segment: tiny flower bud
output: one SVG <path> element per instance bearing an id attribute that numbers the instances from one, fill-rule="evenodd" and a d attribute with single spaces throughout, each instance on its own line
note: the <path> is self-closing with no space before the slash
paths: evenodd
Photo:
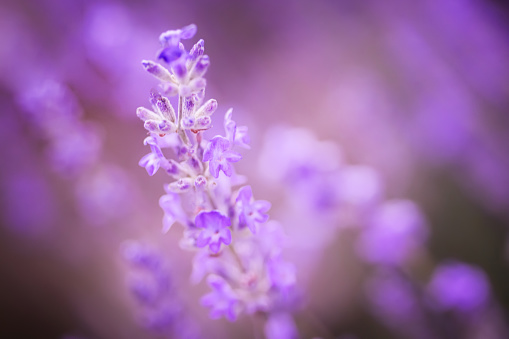
<path id="1" fill-rule="evenodd" d="M 167 98 L 160 96 L 159 97 L 156 101 L 156 105 L 163 117 L 168 120 L 172 122 L 175 122 L 176 118 L 175 112 L 170 102 Z"/>
<path id="2" fill-rule="evenodd" d="M 169 97 L 175 96 L 179 94 L 178 93 L 179 86 L 175 84 L 171 83 L 164 83 L 159 86 L 163 89 L 162 90 L 163 94 Z"/>
<path id="3" fill-rule="evenodd" d="M 197 116 L 209 116 L 213 114 L 217 108 L 218 105 L 216 100 L 215 99 L 211 99 L 206 102 L 206 103 L 202 105 L 198 111 L 196 113 Z"/>
<path id="4" fill-rule="evenodd" d="M 193 127 L 195 123 L 195 121 L 193 117 L 184 117 L 182 120 L 182 128 L 185 129 L 189 129 Z"/>
<path id="5" fill-rule="evenodd" d="M 200 117 L 196 120 L 195 127 L 197 129 L 206 129 L 210 128 L 212 121 L 212 119 L 208 116 L 204 116 Z"/>
<path id="6" fill-rule="evenodd" d="M 158 115 L 151 111 L 143 107 L 139 107 L 136 112 L 137 116 L 142 120 L 144 121 L 149 120 L 157 120 L 159 119 Z"/>
<path id="7" fill-rule="evenodd" d="M 194 93 L 198 92 L 202 89 L 206 87 L 206 80 L 203 78 L 195 78 L 189 82 L 189 86 L 192 92 Z"/>
<path id="8" fill-rule="evenodd" d="M 202 175 L 200 175 L 196 177 L 194 184 L 197 190 L 201 191 L 205 188 L 207 184 L 207 179 Z"/>
<path id="9" fill-rule="evenodd" d="M 181 33 L 180 38 L 183 39 L 190 39 L 196 34 L 197 30 L 197 26 L 195 24 L 191 24 L 187 26 L 186 26 L 181 29 Z"/>
<path id="10" fill-rule="evenodd" d="M 166 120 L 163 120 L 158 126 L 160 131 L 165 132 L 163 133 L 168 133 L 172 132 L 176 130 L 174 127 L 175 127 L 175 125 Z"/>
<path id="11" fill-rule="evenodd" d="M 146 71 L 147 71 L 154 76 L 160 80 L 165 81 L 172 82 L 176 81 L 173 78 L 173 77 L 169 71 L 161 65 L 152 61 L 147 60 L 143 60 L 142 65 Z"/>
<path id="12" fill-rule="evenodd" d="M 191 72 L 191 77 L 193 78 L 202 77 L 206 72 L 207 71 L 210 64 L 210 60 L 208 56 L 209 55 L 202 55 L 197 61 Z"/>
<path id="13" fill-rule="evenodd" d="M 192 179 L 188 178 L 182 178 L 168 185 L 168 190 L 172 192 L 178 193 L 182 193 L 188 191 L 193 185 L 194 184 Z"/>
<path id="14" fill-rule="evenodd" d="M 144 128 L 148 130 L 150 132 L 159 133 L 160 131 L 159 132 L 158 122 L 154 120 L 146 120 L 144 124 Z"/>
<path id="15" fill-rule="evenodd" d="M 165 48 L 158 52 L 157 57 L 159 59 L 163 59 L 166 63 L 171 64 L 178 60 L 183 56 L 184 52 L 179 47 L 175 46 L 171 46 Z"/>
<path id="16" fill-rule="evenodd" d="M 191 61 L 197 60 L 197 58 L 204 54 L 204 40 L 202 39 L 200 39 L 192 48 L 189 53 L 189 57 Z"/>

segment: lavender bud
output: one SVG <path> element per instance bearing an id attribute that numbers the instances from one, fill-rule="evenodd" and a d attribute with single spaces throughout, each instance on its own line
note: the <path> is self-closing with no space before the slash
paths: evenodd
<path id="1" fill-rule="evenodd" d="M 179 95 L 185 97 L 189 97 L 192 93 L 191 87 L 186 85 L 180 85 L 178 91 L 179 89 Z"/>
<path id="2" fill-rule="evenodd" d="M 195 128 L 200 130 L 205 129 L 207 129 L 211 127 L 212 120 L 211 119 L 209 116 L 202 116 L 197 119 L 195 124 Z"/>
<path id="3" fill-rule="evenodd" d="M 197 60 L 197 58 L 204 54 L 204 40 L 202 39 L 200 39 L 192 48 L 189 53 L 189 57 L 191 61 Z"/>
<path id="4" fill-rule="evenodd" d="M 196 34 L 197 30 L 197 26 L 194 24 L 190 24 L 190 25 L 183 27 L 181 30 L 180 38 L 183 39 L 189 39 L 193 37 Z"/>
<path id="5" fill-rule="evenodd" d="M 173 71 L 176 77 L 181 80 L 186 77 L 187 72 L 187 68 L 186 68 L 184 63 L 180 62 L 174 62 L 172 66 Z"/>
<path id="6" fill-rule="evenodd" d="M 180 49 L 179 47 L 175 46 L 170 46 L 172 47 L 167 47 L 158 52 L 157 57 L 159 59 L 163 59 L 166 63 L 171 64 L 181 58 L 185 52 Z"/>
<path id="7" fill-rule="evenodd" d="M 191 80 L 189 84 L 189 86 L 192 92 L 194 93 L 198 92 L 206 87 L 206 80 L 203 78 L 196 78 L 192 80 Z"/>
<path id="8" fill-rule="evenodd" d="M 170 102 L 167 98 L 161 96 L 156 100 L 156 105 L 158 109 L 162 116 L 173 123 L 174 121 L 175 123 L 176 117 L 175 112 Z"/>
<path id="9" fill-rule="evenodd" d="M 194 184 L 192 179 L 188 178 L 182 178 L 168 185 L 168 190 L 172 192 L 178 193 L 182 193 L 188 191 L 193 185 Z"/>
<path id="10" fill-rule="evenodd" d="M 216 100 L 214 99 L 210 99 L 204 104 L 203 104 L 197 112 L 196 115 L 199 116 L 209 116 L 213 114 L 217 108 L 218 105 Z"/>
<path id="11" fill-rule="evenodd" d="M 168 70 L 161 65 L 152 61 L 148 60 L 142 60 L 142 65 L 146 71 L 147 71 L 155 77 L 163 81 L 174 82 L 173 76 L 171 74 Z"/>
<path id="12" fill-rule="evenodd" d="M 209 55 L 202 55 L 197 61 L 191 72 L 191 77 L 193 78 L 202 77 L 206 72 L 207 71 L 210 64 L 210 60 L 208 56 Z"/>
<path id="13" fill-rule="evenodd" d="M 169 97 L 172 97 L 178 95 L 178 92 L 179 86 L 175 84 L 171 83 L 164 83 L 160 85 L 162 89 L 163 94 L 164 94 Z"/>
<path id="14" fill-rule="evenodd" d="M 158 120 L 160 119 L 158 115 L 151 111 L 143 107 L 139 107 L 136 112 L 137 116 L 142 120 L 144 121 L 149 120 Z"/>
<path id="15" fill-rule="evenodd" d="M 194 184 L 197 190 L 201 191 L 204 190 L 207 184 L 207 179 L 202 175 L 200 175 L 196 177 Z"/>
<path id="16" fill-rule="evenodd" d="M 182 121 L 182 128 L 185 129 L 189 129 L 193 127 L 195 123 L 195 121 L 193 117 L 184 117 Z"/>
<path id="17" fill-rule="evenodd" d="M 175 46 L 179 43 L 181 36 L 181 30 L 168 30 L 168 31 L 161 33 L 160 37 L 159 38 L 160 43 L 164 46 Z"/>
<path id="18" fill-rule="evenodd" d="M 174 132 L 176 130 L 175 125 L 170 122 L 166 120 L 163 120 L 158 126 L 160 131 L 166 133 Z"/>
<path id="19" fill-rule="evenodd" d="M 144 124 L 144 128 L 150 132 L 156 133 L 160 133 L 159 126 L 158 122 L 154 120 L 146 120 Z"/>
<path id="20" fill-rule="evenodd" d="M 205 88 L 202 88 L 201 90 L 196 93 L 196 96 L 198 101 L 202 101 L 204 99 L 205 95 Z"/>
<path id="21" fill-rule="evenodd" d="M 164 168 L 168 174 L 176 176 L 177 175 L 181 174 L 178 164 L 175 160 L 171 159 L 168 159 L 170 160 L 166 163 Z"/>

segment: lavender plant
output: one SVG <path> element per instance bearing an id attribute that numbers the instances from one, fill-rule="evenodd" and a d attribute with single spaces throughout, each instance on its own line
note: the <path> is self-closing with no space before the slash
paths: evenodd
<path id="1" fill-rule="evenodd" d="M 197 29 L 194 24 L 181 29 L 164 32 L 158 37 L 162 47 L 157 56 L 160 62 L 143 60 L 142 65 L 152 75 L 161 81 L 160 91 L 152 90 L 150 94 L 151 109 L 141 107 L 137 109 L 137 116 L 142 120 L 149 135 L 143 142 L 151 148 L 151 152 L 144 156 L 139 163 L 152 176 L 161 168 L 173 179 L 165 186 L 166 194 L 160 198 L 159 203 L 164 212 L 163 231 L 167 232 L 176 222 L 184 228 L 180 244 L 182 248 L 195 252 L 191 280 L 196 283 L 205 278 L 212 291 L 201 298 L 201 303 L 210 309 L 210 317 L 215 318 L 224 317 L 233 322 L 243 312 L 262 315 L 268 320 L 265 328 L 266 336 L 272 339 L 281 328 L 295 336 L 295 326 L 288 313 L 290 309 L 289 300 L 295 285 L 295 267 L 282 258 L 284 235 L 280 225 L 273 221 L 269 222 L 267 213 L 271 206 L 269 201 L 255 200 L 251 186 L 245 184 L 245 178 L 236 173 L 233 164 L 241 160 L 242 156 L 237 151 L 238 147 L 249 148 L 249 139 L 246 126 L 238 126 L 232 118 L 232 108 L 227 111 L 223 120 L 225 134 L 206 140 L 203 133 L 212 126 L 212 116 L 218 105 L 215 99 L 204 100 L 206 83 L 204 77 L 211 60 L 204 53 L 204 40 L 199 40 L 188 52 L 181 41 L 193 38 Z M 179 97 L 176 111 L 170 101 L 170 97 Z M 167 149 L 173 150 L 173 157 L 166 156 Z"/>

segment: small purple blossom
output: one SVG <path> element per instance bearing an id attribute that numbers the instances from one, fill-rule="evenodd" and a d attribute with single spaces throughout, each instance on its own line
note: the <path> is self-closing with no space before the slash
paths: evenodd
<path id="1" fill-rule="evenodd" d="M 207 282 L 213 291 L 201 298 L 201 302 L 203 306 L 210 307 L 210 317 L 214 319 L 221 318 L 219 317 L 224 316 L 231 321 L 235 321 L 240 307 L 239 301 L 233 290 L 223 278 L 217 275 L 212 274 L 207 278 Z"/>
<path id="2" fill-rule="evenodd" d="M 248 130 L 247 126 L 237 126 L 236 122 L 232 120 L 233 109 L 230 108 L 226 113 L 224 119 L 224 126 L 226 137 L 232 145 L 237 145 L 246 149 L 250 149 L 250 139 L 248 134 Z"/>
<path id="3" fill-rule="evenodd" d="M 296 327 L 295 323 L 292 317 L 287 313 L 278 312 L 280 313 L 271 314 L 266 323 L 264 331 L 267 339 L 295 339 L 299 338 L 298 331 Z"/>
<path id="4" fill-rule="evenodd" d="M 451 262 L 442 265 L 437 268 L 434 273 L 428 288 L 431 295 L 442 309 L 447 310 L 454 310 L 466 312 L 471 312 L 479 310 L 487 303 L 490 293 L 490 289 L 486 274 L 480 269 L 463 263 Z"/>
<path id="5" fill-rule="evenodd" d="M 196 34 L 197 30 L 197 26 L 194 24 L 190 24 L 180 29 L 174 30 L 169 30 L 164 32 L 160 35 L 159 40 L 163 46 L 178 46 L 181 39 L 190 39 Z"/>
<path id="6" fill-rule="evenodd" d="M 144 167 L 149 175 L 149 176 L 153 176 L 158 170 L 160 167 L 160 158 L 155 154 L 151 152 L 151 153 L 146 154 L 139 162 L 139 166 Z"/>
<path id="7" fill-rule="evenodd" d="M 271 207 L 271 203 L 267 201 L 263 200 L 254 201 L 251 186 L 243 186 L 239 191 L 236 201 L 236 205 L 238 210 L 239 216 L 239 228 L 248 227 L 254 235 L 257 231 L 257 225 L 263 223 L 267 221 L 269 217 L 266 213 Z"/>
<path id="8" fill-rule="evenodd" d="M 212 211 L 208 212 L 201 212 L 196 216 L 195 221 L 196 227 L 203 229 L 198 236 L 196 240 L 196 246 L 201 248 L 209 245 L 209 248 L 212 253 L 218 253 L 220 249 L 221 243 L 228 245 L 231 243 L 232 238 L 230 229 L 227 227 L 231 225 L 230 219 L 217 211 Z"/>
<path id="9" fill-rule="evenodd" d="M 163 232 L 165 233 L 169 231 L 172 225 L 176 222 L 181 222 L 186 220 L 185 213 L 182 207 L 180 196 L 176 193 L 168 192 L 169 193 L 160 197 L 159 204 L 164 211 L 163 224 Z"/>
<path id="10" fill-rule="evenodd" d="M 203 158 L 203 162 L 209 162 L 209 168 L 210 172 L 213 177 L 218 178 L 219 176 L 219 171 L 223 171 L 226 176 L 230 177 L 233 172 L 232 166 L 230 163 L 239 161 L 242 159 L 241 155 L 231 150 L 231 145 L 229 141 L 225 138 L 221 136 L 214 136 L 208 144 L 204 152 Z"/>

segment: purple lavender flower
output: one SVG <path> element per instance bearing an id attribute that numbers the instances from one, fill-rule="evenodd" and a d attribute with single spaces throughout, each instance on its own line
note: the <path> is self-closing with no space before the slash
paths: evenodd
<path id="1" fill-rule="evenodd" d="M 247 126 L 237 126 L 235 121 L 232 120 L 233 109 L 230 108 L 226 113 L 224 119 L 224 128 L 226 133 L 226 137 L 232 145 L 237 145 L 250 150 L 249 142 L 250 144 L 250 139 L 248 134 L 248 130 Z"/>
<path id="2" fill-rule="evenodd" d="M 190 39 L 196 34 L 197 30 L 197 25 L 191 24 L 180 29 L 174 30 L 169 30 L 164 32 L 160 35 L 159 40 L 163 46 L 178 46 L 181 39 Z"/>
<path id="3" fill-rule="evenodd" d="M 239 227 L 243 228 L 247 226 L 254 235 L 257 231 L 258 224 L 264 223 L 268 220 L 269 216 L 265 213 L 269 210 L 271 206 L 270 202 L 263 200 L 254 201 L 251 186 L 243 186 L 239 191 L 238 195 L 236 199 L 236 205 L 238 210 L 239 216 Z"/>
<path id="4" fill-rule="evenodd" d="M 357 245 L 357 250 L 362 257 L 369 262 L 374 263 L 380 263 L 396 265 L 400 265 L 410 258 L 422 246 L 426 239 L 428 231 L 423 217 L 417 205 L 410 201 L 406 200 L 395 200 L 388 201 L 378 207 L 368 225 L 362 234 Z"/>
<path id="5" fill-rule="evenodd" d="M 428 289 L 430 293 L 442 309 L 449 310 L 455 310 L 465 312 L 471 312 L 480 310 L 487 303 L 490 293 L 490 287 L 485 273 L 480 269 L 463 263 L 455 262 L 450 262 L 437 267 L 429 284 Z"/>
<path id="6" fill-rule="evenodd" d="M 207 278 L 207 282 L 213 290 L 208 294 L 201 298 L 201 302 L 203 306 L 210 307 L 210 317 L 214 319 L 221 318 L 219 317 L 224 316 L 231 321 L 235 321 L 240 310 L 238 299 L 234 292 L 224 279 L 217 275 L 211 275 Z"/>
<path id="7" fill-rule="evenodd" d="M 169 192 L 167 194 L 160 197 L 159 204 L 164 211 L 163 224 L 163 232 L 165 233 L 169 231 L 171 227 L 175 222 L 179 222 L 183 223 L 186 219 L 185 213 L 182 207 L 180 197 L 177 193 Z"/>
<path id="8" fill-rule="evenodd" d="M 152 152 L 147 154 L 138 162 L 139 166 L 144 167 L 149 175 L 149 176 L 153 176 L 158 170 L 160 168 L 160 164 L 161 160 L 155 153 Z"/>
<path id="9" fill-rule="evenodd" d="M 144 122 L 144 127 L 150 132 L 163 136 L 177 131 L 176 123 L 176 117 L 174 109 L 168 99 L 157 93 L 151 93 L 151 101 L 156 112 L 154 112 L 143 107 L 139 107 L 136 112 L 138 117 Z"/>
<path id="10" fill-rule="evenodd" d="M 266 323 L 264 331 L 267 339 L 295 339 L 299 338 L 298 332 L 294 321 L 292 317 L 287 313 L 278 312 L 278 313 L 271 314 Z"/>
<path id="11" fill-rule="evenodd" d="M 219 174 L 219 171 L 223 171 L 225 175 L 229 177 L 232 175 L 233 171 L 232 167 L 230 163 L 233 162 L 237 162 L 242 159 L 241 155 L 231 150 L 231 145 L 229 141 L 225 138 L 221 136 L 215 136 L 208 144 L 204 152 L 203 157 L 203 162 L 209 162 L 209 168 L 210 172 L 213 177 L 218 178 Z"/>
<path id="12" fill-rule="evenodd" d="M 231 230 L 227 227 L 231 225 L 230 219 L 217 211 L 211 211 L 209 212 L 201 212 L 196 216 L 195 221 L 196 227 L 203 229 L 196 239 L 196 246 L 201 248 L 209 245 L 209 248 L 212 253 L 218 253 L 220 249 L 221 243 L 228 245 L 232 242 Z"/>

